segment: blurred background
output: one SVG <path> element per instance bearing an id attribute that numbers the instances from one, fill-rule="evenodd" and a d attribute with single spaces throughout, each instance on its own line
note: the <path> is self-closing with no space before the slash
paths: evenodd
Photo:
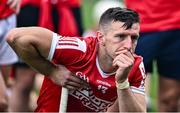
<path id="1" fill-rule="evenodd" d="M 100 16 L 103 12 L 106 9 L 113 6 L 113 7 L 116 6 L 125 7 L 123 0 L 81 0 L 81 7 L 82 25 L 82 29 L 83 33 L 82 34 L 83 36 L 92 35 L 97 28 L 97 24 Z M 151 75 L 149 76 L 148 77 L 147 82 L 149 82 L 146 87 L 148 87 L 147 98 L 148 112 L 156 112 L 157 110 L 157 101 L 158 83 L 158 77 L 156 65 L 157 67 L 157 65 L 155 61 L 153 63 L 153 71 Z M 38 76 L 31 78 L 25 78 L 29 80 L 31 79 L 36 83 L 27 82 L 26 79 L 24 83 L 29 83 L 29 85 L 34 84 L 32 90 L 31 97 L 30 101 L 31 109 L 33 109 L 37 106 L 36 105 L 37 98 L 39 94 L 39 90 L 41 86 L 43 78 L 43 76 L 39 74 L 35 73 L 31 71 L 27 71 L 29 72 L 23 72 L 23 74 L 27 73 L 35 74 Z M 36 11 L 38 10 L 34 9 L 34 14 L 38 13 Z M 26 17 L 30 18 L 27 12 Z M 11 82 L 12 82 L 11 78 L 10 81 Z M 30 76 L 28 74 L 26 75 Z M 12 84 L 14 83 L 9 83 Z M 22 81 L 24 81 L 23 79 Z M 29 89 L 31 89 L 30 87 Z"/>

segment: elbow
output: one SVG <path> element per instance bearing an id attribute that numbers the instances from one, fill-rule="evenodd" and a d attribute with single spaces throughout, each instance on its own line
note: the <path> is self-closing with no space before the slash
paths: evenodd
<path id="1" fill-rule="evenodd" d="M 18 29 L 20 28 L 15 28 L 13 29 L 12 29 L 8 32 L 6 36 L 6 41 L 9 42 L 7 43 L 11 45 L 16 38 L 19 37 L 18 34 Z"/>

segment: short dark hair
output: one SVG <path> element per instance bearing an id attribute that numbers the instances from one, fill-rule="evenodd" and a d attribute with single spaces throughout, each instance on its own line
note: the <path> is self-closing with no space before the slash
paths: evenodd
<path id="1" fill-rule="evenodd" d="M 103 27 L 108 26 L 106 25 L 110 22 L 118 22 L 116 21 L 124 22 L 123 28 L 124 26 L 127 29 L 131 28 L 134 23 L 139 23 L 140 21 L 138 13 L 130 9 L 126 8 L 114 7 L 115 8 L 110 8 L 104 12 L 100 18 L 99 25 L 99 27 Z"/>

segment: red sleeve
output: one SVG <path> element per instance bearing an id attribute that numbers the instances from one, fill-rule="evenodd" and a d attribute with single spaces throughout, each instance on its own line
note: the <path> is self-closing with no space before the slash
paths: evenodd
<path id="1" fill-rule="evenodd" d="M 73 65 L 79 63 L 82 65 L 88 61 L 90 57 L 93 53 L 93 47 L 95 46 L 91 46 L 94 44 L 94 41 L 90 39 L 86 39 L 79 37 L 62 37 L 58 36 L 58 38 L 56 42 L 56 46 L 53 53 L 50 54 L 53 54 L 53 61 L 58 64 L 62 64 L 67 66 L 69 65 Z"/>
<path id="2" fill-rule="evenodd" d="M 143 92 L 143 94 L 145 90 L 144 85 L 145 79 L 146 77 L 144 65 L 142 59 L 142 57 L 138 56 L 139 57 L 135 57 L 135 62 L 128 76 L 128 79 L 131 87 L 137 91 L 139 92 Z"/>

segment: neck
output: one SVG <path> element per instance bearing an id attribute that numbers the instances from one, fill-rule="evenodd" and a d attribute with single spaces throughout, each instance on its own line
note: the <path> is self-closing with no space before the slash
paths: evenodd
<path id="1" fill-rule="evenodd" d="M 105 73 L 112 73 L 116 71 L 116 68 L 112 66 L 113 59 L 108 55 L 104 47 L 105 46 L 100 46 L 99 44 L 98 56 L 98 60 L 100 67 L 103 71 Z"/>

